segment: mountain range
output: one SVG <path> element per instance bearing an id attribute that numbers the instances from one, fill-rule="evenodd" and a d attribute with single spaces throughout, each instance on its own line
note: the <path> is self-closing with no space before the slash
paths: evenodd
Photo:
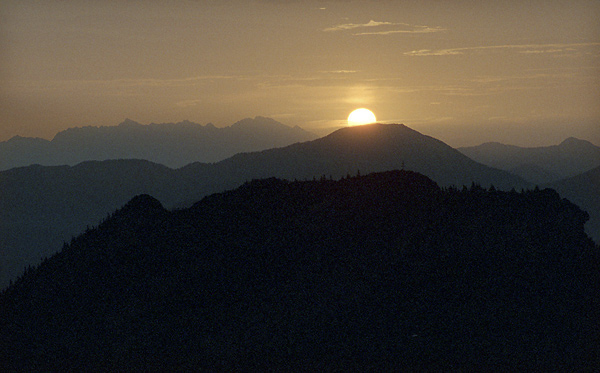
<path id="1" fill-rule="evenodd" d="M 521 147 L 493 142 L 485 143 L 478 146 L 457 148 L 458 150 L 472 159 L 488 166 L 508 171 L 525 179 L 535 184 L 542 185 L 578 175 L 600 166 L 600 148 L 590 142 L 570 137 L 558 145 L 539 147 Z"/>
<path id="2" fill-rule="evenodd" d="M 218 128 L 211 124 L 202 125 L 186 121 L 181 122 L 143 125 L 134 121 L 127 119 L 117 126 L 85 127 L 70 128 L 59 133 L 50 141 L 38 138 L 14 137 L 6 142 L 0 142 L 0 170 L 36 164 L 47 165 L 74 165 L 84 161 L 116 159 L 143 159 L 175 168 L 194 162 L 217 162 L 241 152 L 248 152 L 284 146 L 317 138 L 317 136 L 298 127 L 289 127 L 272 119 L 263 117 L 242 119 L 229 127 Z"/>
<path id="3" fill-rule="evenodd" d="M 4 371 L 239 371 L 396 371 L 596 371 L 600 366 L 600 299 L 600 249 L 583 232 L 587 214 L 552 190 L 502 191 L 473 184 L 470 188 L 442 188 L 424 175 L 404 170 L 358 176 L 292 182 L 274 178 L 249 181 L 237 189 L 207 196 L 188 208 L 169 211 L 151 195 L 138 195 L 99 224 L 65 244 L 62 250 L 22 275 L 0 294 L 0 368 Z M 354 129 L 334 135 L 334 143 L 349 145 Z M 410 131 L 398 126 L 360 128 L 362 135 L 371 131 Z"/>
<path id="4" fill-rule="evenodd" d="M 443 186 L 480 184 L 485 187 L 494 186 L 501 189 L 533 187 L 517 176 L 479 164 L 442 142 L 399 124 L 375 124 L 342 129 L 320 139 L 257 152 L 241 153 L 214 164 L 194 163 L 178 169 L 173 169 L 149 161 L 133 160 L 89 161 L 73 166 L 29 166 L 0 172 L 0 212 L 0 249 L 3 253 L 0 274 L 1 284 L 6 285 L 11 278 L 15 278 L 26 266 L 38 263 L 41 259 L 58 251 L 62 244 L 89 227 L 96 226 L 98 222 L 137 194 L 151 194 L 169 209 L 187 207 L 207 195 L 235 188 L 247 181 L 258 178 L 275 177 L 288 179 L 339 178 L 358 174 L 400 169 L 412 170 L 424 174 Z"/>

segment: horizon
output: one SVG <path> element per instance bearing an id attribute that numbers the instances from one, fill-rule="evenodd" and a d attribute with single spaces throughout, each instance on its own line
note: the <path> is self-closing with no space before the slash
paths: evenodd
<path id="1" fill-rule="evenodd" d="M 344 126 L 350 112 L 362 106 L 373 111 L 380 123 L 401 123 L 455 147 L 472 146 L 491 141 L 527 147 L 556 145 L 570 136 L 600 145 L 600 12 L 600 3 L 592 0 L 577 0 L 566 3 L 535 1 L 524 3 L 514 0 L 503 2 L 461 0 L 450 5 L 439 2 L 424 2 L 400 5 L 391 1 L 338 1 L 316 0 L 275 2 L 271 0 L 177 1 L 86 2 L 77 0 L 66 3 L 6 0 L 1 11 L 0 42 L 3 46 L 0 79 L 0 142 L 15 136 L 49 138 L 70 127 L 113 126 L 128 117 L 140 123 L 176 123 L 185 120 L 224 128 L 244 118 L 262 116 L 324 136 Z"/>
<path id="2" fill-rule="evenodd" d="M 88 125 L 78 126 L 66 128 L 61 130 L 50 137 L 33 137 L 16 135 L 6 140 L 0 141 L 0 143 L 8 141 L 14 138 L 23 138 L 40 139 L 48 141 L 52 141 L 59 133 L 73 129 L 98 128 L 117 128 L 124 123 L 128 122 L 132 122 L 143 127 L 169 125 L 193 124 L 203 127 L 212 126 L 217 129 L 228 128 L 238 123 L 249 119 L 254 120 L 261 118 L 271 120 L 275 119 L 262 116 L 257 116 L 253 118 L 243 118 L 235 122 L 228 125 L 217 127 L 212 122 L 202 123 L 198 123 L 186 119 L 176 122 L 161 122 L 141 123 L 133 119 L 127 118 L 116 124 L 110 125 L 98 125 L 100 126 Z M 504 143 L 496 141 L 488 141 L 469 145 L 457 146 L 449 145 L 454 148 L 477 146 L 492 143 L 496 143 L 504 145 L 526 148 L 531 148 L 555 146 L 562 144 L 565 141 L 572 138 L 589 142 L 593 145 L 599 147 L 600 146 L 592 141 L 586 139 L 573 136 L 568 136 L 557 142 L 553 143 L 530 146 L 522 146 L 510 143 Z M 319 138 L 325 137 L 340 130 L 359 126 L 342 125 L 331 129 L 330 131 L 323 134 L 317 134 L 299 126 L 292 126 L 276 121 L 276 122 L 290 128 L 297 127 L 315 135 Z M 400 125 L 415 130 L 414 128 L 403 123 L 382 122 L 379 121 L 363 125 Z M 434 137 L 426 133 L 421 133 L 424 135 Z"/>

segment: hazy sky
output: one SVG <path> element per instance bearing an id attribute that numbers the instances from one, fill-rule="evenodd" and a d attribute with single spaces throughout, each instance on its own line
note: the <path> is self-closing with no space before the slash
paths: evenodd
<path id="1" fill-rule="evenodd" d="M 600 0 L 468 1 L 419 1 L 217 0 L 106 0 L 100 1 L 0 0 L 0 142 L 16 135 L 52 138 L 57 131 L 74 126 L 116 125 L 127 117 L 142 123 L 177 122 L 186 119 L 203 124 L 210 122 L 224 127 L 246 117 L 267 116 L 323 135 L 344 124 L 349 113 L 357 107 L 369 107 L 381 122 L 398 122 L 457 146 L 496 141 L 521 145 L 554 145 L 570 135 L 600 143 Z"/>

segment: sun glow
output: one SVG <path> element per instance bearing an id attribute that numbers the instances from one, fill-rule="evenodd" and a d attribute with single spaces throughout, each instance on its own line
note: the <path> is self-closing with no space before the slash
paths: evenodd
<path id="1" fill-rule="evenodd" d="M 374 123 L 376 122 L 376 118 L 373 112 L 365 108 L 360 108 L 355 110 L 349 115 L 347 120 L 349 126 L 353 126 Z"/>

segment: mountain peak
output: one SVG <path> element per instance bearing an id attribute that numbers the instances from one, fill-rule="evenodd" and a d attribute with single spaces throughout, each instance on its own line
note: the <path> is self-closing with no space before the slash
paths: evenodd
<path id="1" fill-rule="evenodd" d="M 159 215 L 166 211 L 162 204 L 155 198 L 147 194 L 141 194 L 134 197 L 121 208 L 116 214 L 118 216 L 124 216 L 129 217 L 133 216 L 138 217 L 147 217 Z"/>
<path id="2" fill-rule="evenodd" d="M 175 125 L 182 126 L 198 126 L 200 125 L 196 123 L 186 119 L 185 120 L 175 123 Z"/>
<path id="3" fill-rule="evenodd" d="M 27 137 L 23 137 L 19 135 L 15 135 L 17 136 L 14 136 L 8 140 L 6 141 L 10 142 L 14 142 L 21 141 Z"/>
<path id="4" fill-rule="evenodd" d="M 37 142 L 38 143 L 46 143 L 50 141 L 41 138 L 35 137 L 25 137 L 18 135 L 16 135 L 11 138 L 4 143 L 19 144 L 28 142 L 33 143 Z"/>
<path id="5" fill-rule="evenodd" d="M 563 141 L 558 145 L 561 147 L 575 147 L 588 146 L 592 144 L 589 141 L 578 139 L 574 137 L 569 137 Z"/>
<path id="6" fill-rule="evenodd" d="M 381 145 L 386 144 L 397 146 L 407 142 L 421 142 L 427 139 L 433 139 L 414 130 L 402 124 L 387 124 L 376 123 L 364 125 L 347 127 L 337 130 L 324 138 L 335 141 L 352 142 L 358 142 L 365 145 L 376 145 L 374 143 Z"/>
<path id="7" fill-rule="evenodd" d="M 383 124 L 385 123 L 374 123 L 370 124 L 360 125 L 354 126 L 350 126 L 342 128 L 335 132 L 342 131 L 366 131 L 377 130 L 384 131 L 405 130 L 409 130 L 415 132 L 415 131 L 403 124 L 397 123 Z"/>
<path id="8" fill-rule="evenodd" d="M 117 126 L 123 127 L 130 126 L 140 126 L 141 124 L 128 118 L 127 118 L 122 122 Z"/>
<path id="9" fill-rule="evenodd" d="M 237 128 L 252 129 L 268 127 L 288 127 L 283 124 L 271 118 L 264 117 L 260 116 L 256 116 L 255 118 L 246 118 L 239 121 L 230 126 L 233 128 Z"/>

